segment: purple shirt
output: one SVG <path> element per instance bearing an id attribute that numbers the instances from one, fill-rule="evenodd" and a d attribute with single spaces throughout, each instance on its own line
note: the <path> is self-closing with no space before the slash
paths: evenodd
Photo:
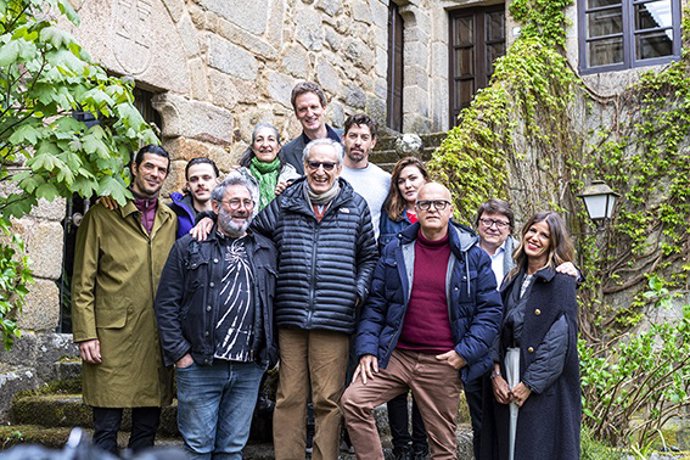
<path id="1" fill-rule="evenodd" d="M 158 202 L 157 197 L 151 198 L 143 198 L 135 197 L 134 201 L 135 207 L 139 210 L 141 218 L 141 224 L 144 228 L 149 235 L 152 230 L 155 218 Z"/>

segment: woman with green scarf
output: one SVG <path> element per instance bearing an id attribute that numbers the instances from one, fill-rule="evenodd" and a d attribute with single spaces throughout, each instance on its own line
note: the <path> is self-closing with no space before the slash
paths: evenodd
<path id="1" fill-rule="evenodd" d="M 281 148 L 280 135 L 276 127 L 269 123 L 261 122 L 256 125 L 252 133 L 252 141 L 240 160 L 240 164 L 257 182 L 259 187 L 258 210 L 262 210 L 268 204 L 288 186 L 290 182 L 300 177 L 292 165 L 282 162 L 278 154 Z"/>

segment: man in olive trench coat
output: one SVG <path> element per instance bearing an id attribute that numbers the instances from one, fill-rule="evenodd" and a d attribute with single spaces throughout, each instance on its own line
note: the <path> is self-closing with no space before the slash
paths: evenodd
<path id="1" fill-rule="evenodd" d="M 136 451 L 153 445 L 159 421 L 161 406 L 169 404 L 172 397 L 171 376 L 163 365 L 153 304 L 161 272 L 176 236 L 177 219 L 174 212 L 158 201 L 158 195 L 169 170 L 170 161 L 167 152 L 160 147 L 151 145 L 143 148 L 135 155 L 131 164 L 133 200 L 113 211 L 97 204 L 88 211 L 78 231 L 72 288 L 73 296 L 72 313 L 74 342 L 78 343 L 82 360 L 83 402 L 93 408 L 94 428 L 94 443 L 105 450 L 117 453 L 117 433 L 120 427 L 123 408 L 132 408 L 132 430 L 128 447 Z"/>

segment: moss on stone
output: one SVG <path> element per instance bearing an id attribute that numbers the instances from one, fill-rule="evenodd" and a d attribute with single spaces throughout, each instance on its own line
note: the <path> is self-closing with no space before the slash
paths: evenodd
<path id="1" fill-rule="evenodd" d="M 40 444 L 47 447 L 54 448 L 59 448 L 64 445 L 68 437 L 71 428 L 67 427 L 53 427 L 49 428 L 36 425 L 12 425 L 10 426 L 0 426 L 0 448 L 7 449 L 15 445 L 22 444 Z"/>

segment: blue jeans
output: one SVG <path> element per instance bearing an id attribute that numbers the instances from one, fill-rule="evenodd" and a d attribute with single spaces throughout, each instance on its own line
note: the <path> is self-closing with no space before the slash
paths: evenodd
<path id="1" fill-rule="evenodd" d="M 188 367 L 176 370 L 178 409 L 178 428 L 183 437 L 187 451 L 192 459 L 241 460 L 243 449 L 249 436 L 253 411 L 255 406 L 262 376 L 265 370 L 254 362 L 244 363 L 215 360 L 211 366 L 200 366 L 195 363 Z"/>

